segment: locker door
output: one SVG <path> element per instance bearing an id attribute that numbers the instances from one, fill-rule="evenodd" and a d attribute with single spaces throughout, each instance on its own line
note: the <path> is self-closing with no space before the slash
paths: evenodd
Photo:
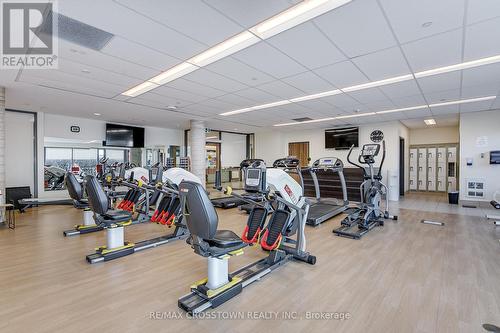
<path id="1" fill-rule="evenodd" d="M 446 148 L 444 147 L 439 147 L 437 150 L 437 162 L 440 163 L 445 163 L 446 161 Z"/>
<path id="2" fill-rule="evenodd" d="M 456 147 L 449 147 L 448 150 L 448 162 L 456 162 L 456 155 L 457 151 Z"/>
<path id="3" fill-rule="evenodd" d="M 419 148 L 418 151 L 418 190 L 423 190 L 424 192 L 427 188 L 427 149 L 425 148 Z"/>

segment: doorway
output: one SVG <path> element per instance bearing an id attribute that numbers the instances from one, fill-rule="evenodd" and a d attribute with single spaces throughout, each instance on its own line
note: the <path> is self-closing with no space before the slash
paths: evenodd
<path id="1" fill-rule="evenodd" d="M 206 171 L 207 179 L 207 183 L 215 183 L 215 177 L 216 171 L 220 171 L 220 152 L 221 144 L 217 143 L 207 142 L 206 145 L 206 159 L 207 167 Z"/>
<path id="2" fill-rule="evenodd" d="M 309 142 L 290 142 L 288 145 L 288 155 L 297 157 L 299 159 L 301 168 L 302 167 L 307 167 L 309 163 Z"/>
<path id="3" fill-rule="evenodd" d="M 405 139 L 401 137 L 400 136 L 399 153 L 399 190 L 400 196 L 404 196 L 405 192 Z"/>

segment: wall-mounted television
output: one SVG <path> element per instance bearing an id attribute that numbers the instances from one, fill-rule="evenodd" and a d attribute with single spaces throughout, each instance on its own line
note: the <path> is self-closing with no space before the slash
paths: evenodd
<path id="1" fill-rule="evenodd" d="M 500 164 L 500 151 L 490 151 L 490 164 Z"/>
<path id="2" fill-rule="evenodd" d="M 359 138 L 359 127 L 347 127 L 344 128 L 329 129 L 325 131 L 325 148 L 330 149 L 334 148 L 335 149 L 349 149 L 353 145 L 358 148 L 359 142 L 358 144 Z"/>
<path id="3" fill-rule="evenodd" d="M 145 132 L 144 128 L 114 124 L 106 123 L 106 135 L 105 146 L 125 147 L 130 148 L 144 148 L 144 134 Z"/>

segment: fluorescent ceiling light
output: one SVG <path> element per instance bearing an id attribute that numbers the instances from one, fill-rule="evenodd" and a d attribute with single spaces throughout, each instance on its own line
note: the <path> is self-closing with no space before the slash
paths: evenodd
<path id="1" fill-rule="evenodd" d="M 425 119 L 424 121 L 426 125 L 436 125 L 436 121 L 433 119 Z"/>
<path id="2" fill-rule="evenodd" d="M 344 92 L 349 92 L 361 90 L 386 85 L 406 81 L 413 79 L 413 75 L 409 74 L 405 75 L 404 75 L 386 79 L 377 81 L 370 82 L 363 84 L 348 87 L 340 89 Z"/>
<path id="3" fill-rule="evenodd" d="M 435 107 L 452 105 L 469 103 L 483 101 L 491 100 L 496 98 L 496 96 L 488 96 L 484 97 L 476 98 L 460 100 L 447 102 L 432 104 L 429 105 L 430 108 Z"/>
<path id="4" fill-rule="evenodd" d="M 246 30 L 226 40 L 221 43 L 214 46 L 192 58 L 186 61 L 198 66 L 205 66 L 218 60 L 228 56 L 235 53 L 256 43 L 260 41 L 255 35 Z"/>
<path id="5" fill-rule="evenodd" d="M 294 98 L 286 100 L 293 103 L 317 99 L 335 95 L 345 92 L 350 92 L 377 87 L 410 80 L 414 77 L 410 74 L 409 74 L 399 76 L 382 80 L 370 82 L 343 88 Z M 450 66 L 442 67 L 426 71 L 415 73 L 415 77 L 418 78 L 441 74 L 453 71 L 476 67 L 500 62 L 500 55 L 479 59 Z M 227 112 L 219 114 L 225 116 L 258 110 L 266 108 L 272 107 L 274 103 L 267 103 L 269 104 L 260 105 L 237 110 L 239 112 Z M 381 113 L 388 113 L 402 111 L 408 111 L 412 109 L 389 110 L 378 112 Z M 428 105 L 433 106 L 451 105 L 449 104 L 442 103 L 438 104 Z M 418 109 L 428 107 L 426 104 L 425 106 L 411 107 L 414 109 Z"/>
<path id="6" fill-rule="evenodd" d="M 307 1 L 303 1 L 296 5 L 264 21 L 249 29 L 254 34 L 263 39 L 268 38 L 298 25 L 352 1 L 353 0 L 309 0 Z"/>
<path id="7" fill-rule="evenodd" d="M 358 117 L 369 116 L 377 114 L 374 112 L 370 112 L 368 113 L 364 113 L 348 115 L 340 116 L 334 118 L 336 119 L 344 119 Z"/>
<path id="8" fill-rule="evenodd" d="M 441 103 L 425 105 L 422 105 L 410 107 L 379 111 L 366 113 L 347 115 L 328 118 L 315 119 L 307 121 L 301 122 L 295 122 L 276 124 L 272 126 L 276 126 L 274 127 L 297 125 L 306 123 L 311 123 L 343 119 L 359 117 L 376 115 L 414 110 L 447 105 L 452 105 L 469 103 L 482 101 L 491 100 L 496 98 L 496 96 L 488 96 L 476 98 L 459 100 Z M 427 119 L 430 121 L 435 121 L 432 119 Z"/>
<path id="9" fill-rule="evenodd" d="M 428 108 L 428 105 L 419 105 L 421 106 L 416 106 L 403 108 L 380 111 L 375 112 L 378 114 L 384 114 L 398 112 L 415 110 L 419 109 Z"/>
<path id="10" fill-rule="evenodd" d="M 122 95 L 128 96 L 131 97 L 135 97 L 158 87 L 159 87 L 159 85 L 148 81 L 145 82 L 140 84 L 122 93 Z"/>
<path id="11" fill-rule="evenodd" d="M 165 84 L 174 80 L 190 73 L 199 68 L 190 63 L 184 62 L 150 79 L 149 81 L 159 85 Z"/>
<path id="12" fill-rule="evenodd" d="M 222 113 L 219 115 L 226 116 L 233 115 L 247 112 L 252 111 L 269 108 L 288 104 L 293 103 L 289 100 L 284 100 L 276 102 L 270 103 L 269 103 L 252 107 L 232 111 L 224 112 L 226 113 Z"/>
<path id="13" fill-rule="evenodd" d="M 320 93 L 309 95 L 304 96 L 291 99 L 289 100 L 294 103 L 297 102 L 298 102 L 316 99 L 340 94 L 344 93 L 341 90 L 337 89 L 336 90 L 328 91 Z"/>
<path id="14" fill-rule="evenodd" d="M 415 78 L 419 78 L 441 74 L 455 71 L 460 70 L 472 68 L 485 65 L 496 63 L 500 62 L 500 54 L 495 56 L 489 57 L 461 63 L 453 65 L 428 70 L 415 73 Z"/>

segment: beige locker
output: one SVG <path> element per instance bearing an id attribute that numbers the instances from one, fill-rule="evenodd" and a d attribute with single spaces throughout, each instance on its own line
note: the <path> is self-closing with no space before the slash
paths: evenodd
<path id="1" fill-rule="evenodd" d="M 418 190 L 426 191 L 427 187 L 427 149 L 425 148 L 419 148 L 418 151 Z"/>

